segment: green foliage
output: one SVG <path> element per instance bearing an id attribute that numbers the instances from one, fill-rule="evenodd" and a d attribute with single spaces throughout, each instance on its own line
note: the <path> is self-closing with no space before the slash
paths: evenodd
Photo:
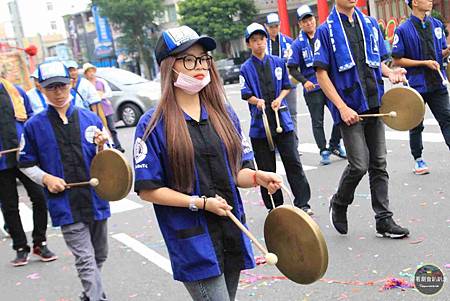
<path id="1" fill-rule="evenodd" d="M 147 65 L 147 75 L 149 75 L 148 65 L 151 64 L 150 56 L 153 54 L 150 50 L 154 43 L 152 39 L 149 38 L 148 34 L 154 27 L 154 19 L 159 16 L 163 9 L 160 0 L 93 0 L 92 4 L 99 7 L 101 15 L 107 17 L 112 24 L 118 27 L 123 35 L 120 39 L 120 42 L 132 51 L 137 51 Z"/>
<path id="2" fill-rule="evenodd" d="M 256 9 L 253 1 L 249 0 L 229 0 L 225 1 L 209 0 L 185 0 L 179 3 L 179 12 L 182 23 L 191 27 L 200 34 L 205 34 L 215 38 L 221 42 L 226 42 L 243 36 L 246 26 L 253 22 L 256 14 Z"/>

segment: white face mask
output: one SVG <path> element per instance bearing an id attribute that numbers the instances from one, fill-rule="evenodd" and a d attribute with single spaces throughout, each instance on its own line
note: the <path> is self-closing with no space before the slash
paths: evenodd
<path id="1" fill-rule="evenodd" d="M 209 84 L 211 80 L 209 70 L 207 73 L 205 77 L 201 80 L 198 79 L 183 73 L 172 70 L 179 75 L 178 76 L 178 77 L 174 84 L 174 86 L 179 88 L 183 90 L 188 94 L 192 95 L 196 94 L 202 90 L 203 88 Z"/>
<path id="2" fill-rule="evenodd" d="M 47 98 L 47 100 L 46 100 L 48 104 L 54 107 L 58 108 L 62 108 L 66 106 L 71 100 L 71 99 L 69 96 L 68 99 L 64 102 L 61 104 L 56 104 L 52 102 Z"/>

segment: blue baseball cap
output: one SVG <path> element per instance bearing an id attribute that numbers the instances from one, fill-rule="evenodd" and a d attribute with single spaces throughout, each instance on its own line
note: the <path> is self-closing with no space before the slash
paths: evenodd
<path id="1" fill-rule="evenodd" d="M 43 63 L 39 65 L 38 69 L 38 80 L 40 85 L 44 88 L 52 84 L 57 83 L 69 84 L 71 82 L 68 71 L 65 65 L 61 62 L 52 62 L 48 63 Z"/>
<path id="2" fill-rule="evenodd" d="M 245 39 L 247 43 L 248 41 L 251 36 L 252 35 L 256 33 L 260 33 L 266 36 L 266 38 L 268 37 L 267 33 L 263 25 L 262 25 L 258 23 L 252 23 L 246 28 L 245 35 Z"/>
<path id="3" fill-rule="evenodd" d="M 302 20 L 306 17 L 310 16 L 314 16 L 314 15 L 311 9 L 308 5 L 301 5 L 297 10 L 297 16 L 298 20 Z"/>
<path id="4" fill-rule="evenodd" d="M 266 16 L 266 24 L 269 25 L 275 25 L 280 24 L 280 22 L 279 15 L 276 13 L 271 13 Z"/>
<path id="5" fill-rule="evenodd" d="M 195 44 L 199 44 L 204 47 L 205 51 L 213 51 L 216 47 L 216 43 L 214 39 L 210 37 L 206 36 L 200 36 L 192 29 L 185 25 L 183 26 L 169 29 L 163 32 L 160 38 L 158 39 L 155 51 L 155 56 L 159 66 L 165 58 L 181 53 L 186 50 Z"/>

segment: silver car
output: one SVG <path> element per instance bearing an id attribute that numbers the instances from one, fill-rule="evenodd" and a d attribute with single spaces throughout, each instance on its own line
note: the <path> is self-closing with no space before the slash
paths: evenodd
<path id="1" fill-rule="evenodd" d="M 96 76 L 102 78 L 108 82 L 112 90 L 113 96 L 111 100 L 116 113 L 116 120 L 122 120 L 127 127 L 136 126 L 142 114 L 152 107 L 155 107 L 160 98 L 160 83 L 156 81 L 150 81 L 131 72 L 122 69 L 114 68 L 97 68 Z"/>

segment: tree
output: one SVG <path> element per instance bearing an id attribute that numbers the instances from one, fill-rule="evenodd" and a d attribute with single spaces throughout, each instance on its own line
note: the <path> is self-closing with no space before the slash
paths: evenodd
<path id="1" fill-rule="evenodd" d="M 186 0 L 179 3 L 179 12 L 182 23 L 188 25 L 200 34 L 206 34 L 216 39 L 220 43 L 223 50 L 229 57 L 231 54 L 231 46 L 230 41 L 243 36 L 245 28 L 254 21 L 256 10 L 253 0 L 229 0 L 225 1 L 209 0 Z"/>
<path id="2" fill-rule="evenodd" d="M 91 4 L 99 6 L 101 16 L 109 17 L 109 19 L 114 25 L 118 27 L 123 35 L 122 41 L 126 41 L 131 48 L 135 47 L 144 66 L 144 75 L 148 78 L 150 78 L 150 67 L 152 63 L 152 52 L 150 49 L 150 39 L 147 33 L 154 29 L 154 19 L 159 16 L 162 11 L 161 1 L 157 0 L 122 0 L 118 1 L 104 0 L 93 0 Z"/>

